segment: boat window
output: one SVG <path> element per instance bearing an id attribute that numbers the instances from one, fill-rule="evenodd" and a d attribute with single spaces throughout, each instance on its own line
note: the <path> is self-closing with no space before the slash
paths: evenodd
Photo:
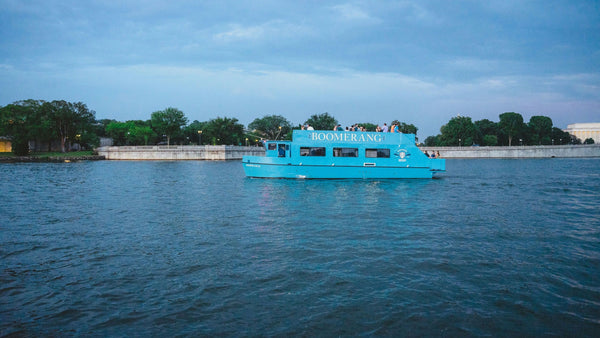
<path id="1" fill-rule="evenodd" d="M 275 150 L 277 145 L 274 143 L 268 143 L 268 150 Z"/>
<path id="2" fill-rule="evenodd" d="M 358 157 L 358 148 L 333 148 L 333 156 L 336 157 Z"/>
<path id="3" fill-rule="evenodd" d="M 325 147 L 301 147 L 300 150 L 300 156 L 325 156 Z"/>
<path id="4" fill-rule="evenodd" d="M 380 148 L 376 149 L 366 149 L 365 152 L 365 156 L 368 158 L 390 158 L 390 150 L 385 148 Z"/>

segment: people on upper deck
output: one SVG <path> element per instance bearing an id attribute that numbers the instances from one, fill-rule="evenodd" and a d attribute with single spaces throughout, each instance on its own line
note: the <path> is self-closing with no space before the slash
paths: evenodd
<path id="1" fill-rule="evenodd" d="M 306 130 L 309 130 L 314 131 L 314 128 L 309 124 L 308 123 Z"/>
<path id="2" fill-rule="evenodd" d="M 425 156 L 430 157 L 429 153 L 427 152 L 429 151 L 425 151 L 424 155 L 425 153 Z"/>
<path id="3" fill-rule="evenodd" d="M 436 158 L 440 158 L 440 154 L 439 151 L 436 151 L 435 154 Z"/>
<path id="4" fill-rule="evenodd" d="M 388 132 L 389 130 L 387 124 L 388 123 L 384 123 L 382 128 L 381 129 L 382 132 Z"/>

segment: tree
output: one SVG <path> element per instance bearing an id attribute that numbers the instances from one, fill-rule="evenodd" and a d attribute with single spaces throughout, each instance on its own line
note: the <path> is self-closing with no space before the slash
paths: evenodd
<path id="1" fill-rule="evenodd" d="M 80 102 L 72 103 L 61 100 L 56 100 L 51 102 L 44 102 L 41 108 L 43 113 L 49 120 L 59 140 L 61 148 L 61 152 L 67 152 L 73 142 L 81 138 L 77 136 L 92 128 L 91 126 L 95 121 L 95 113 L 89 110 L 85 104 Z"/>
<path id="2" fill-rule="evenodd" d="M 595 143 L 593 138 L 588 138 L 582 143 L 585 144 L 593 144 Z"/>
<path id="3" fill-rule="evenodd" d="M 153 128 L 161 135 L 166 135 L 167 139 L 167 145 L 170 145 L 170 140 L 173 135 L 181 131 L 181 127 L 187 125 L 187 119 L 182 111 L 176 108 L 169 107 L 164 110 L 155 112 L 151 114 L 151 123 Z"/>
<path id="4" fill-rule="evenodd" d="M 267 139 L 274 140 L 282 137 L 288 134 L 291 130 L 291 125 L 289 121 L 282 116 L 278 115 L 268 115 L 261 118 L 257 118 L 252 122 L 248 126 L 248 130 L 249 129 L 263 137 Z"/>
<path id="5" fill-rule="evenodd" d="M 487 134 L 489 135 L 485 135 L 482 140 L 483 142 L 481 143 L 485 146 L 496 146 L 498 142 L 497 137 L 496 135 L 491 135 Z"/>
<path id="6" fill-rule="evenodd" d="M 113 139 L 113 144 L 118 146 L 127 145 L 127 134 L 129 130 L 129 124 L 122 122 L 118 122 L 110 122 L 106 127 L 106 135 Z"/>
<path id="7" fill-rule="evenodd" d="M 524 128 L 523 118 L 520 114 L 512 112 L 507 112 L 499 115 L 500 121 L 498 125 L 500 130 L 504 136 L 506 136 L 508 140 L 508 146 L 512 146 L 512 139 L 519 136 L 522 132 Z"/>
<path id="8" fill-rule="evenodd" d="M 308 120 L 306 120 L 304 124 L 310 125 L 316 130 L 332 130 L 334 126 L 337 126 L 338 122 L 334 117 L 325 112 L 326 113 L 312 115 Z"/>
<path id="9" fill-rule="evenodd" d="M 496 145 L 497 143 L 498 128 L 496 123 L 487 119 L 483 119 L 474 122 L 475 132 L 475 138 L 474 142 L 478 144 L 489 145 Z M 495 144 L 485 144 L 490 142 Z M 494 136 L 492 138 L 487 136 Z M 495 139 L 495 142 L 491 141 Z M 487 142 L 485 141 L 487 137 Z"/>
<path id="10" fill-rule="evenodd" d="M 580 141 L 577 137 L 568 133 L 559 128 L 555 127 L 552 128 L 551 137 L 551 144 L 555 145 L 576 144 L 577 144 L 578 140 L 580 144 L 581 143 L 581 139 Z"/>
<path id="11" fill-rule="evenodd" d="M 440 135 L 436 135 L 438 136 L 429 136 L 425 139 L 424 144 L 426 146 L 438 146 L 440 145 L 439 142 Z"/>
<path id="12" fill-rule="evenodd" d="M 12 152 L 18 156 L 23 156 L 29 154 L 29 147 L 28 143 L 29 139 L 29 128 L 30 118 L 33 114 L 30 107 L 16 103 L 1 108 L 0 111 L 1 126 L 0 130 L 3 135 L 11 136 Z"/>
<path id="13" fill-rule="evenodd" d="M 539 145 L 544 144 L 546 145 L 551 144 L 551 137 L 553 124 L 551 118 L 544 116 L 532 116 L 528 124 L 528 135 L 524 138 L 528 139 L 530 144 Z"/>
<path id="14" fill-rule="evenodd" d="M 202 135 L 204 132 L 203 130 L 206 124 L 206 122 L 200 122 L 196 120 L 194 120 L 191 124 L 184 128 L 184 134 L 186 138 L 190 140 L 190 142 L 193 142 L 199 145 L 200 145 L 203 140 Z"/>
<path id="15" fill-rule="evenodd" d="M 238 145 L 242 144 L 242 139 L 244 139 L 244 126 L 238 122 L 237 118 L 218 117 L 218 118 L 209 120 L 204 126 L 204 129 L 202 135 L 203 143 L 205 139 L 211 141 L 209 142 L 215 145 L 217 144 Z"/>
<path id="16" fill-rule="evenodd" d="M 441 127 L 440 145 L 443 146 L 466 145 L 470 145 L 474 143 L 475 129 L 470 117 L 456 116 L 458 117 L 451 118 L 449 122 L 445 125 Z"/>
<path id="17" fill-rule="evenodd" d="M 149 140 L 155 138 L 157 135 L 151 127 L 147 125 L 134 125 L 131 129 L 130 127 L 127 137 L 129 144 L 138 145 L 148 145 Z"/>

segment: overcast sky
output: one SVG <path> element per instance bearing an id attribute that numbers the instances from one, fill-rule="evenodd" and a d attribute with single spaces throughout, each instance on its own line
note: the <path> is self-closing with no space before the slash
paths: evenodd
<path id="1" fill-rule="evenodd" d="M 293 124 L 302 123 L 313 114 L 328 112 L 345 126 L 356 122 L 387 123 L 395 119 L 416 125 L 422 138 L 439 133 L 439 128 L 455 115 L 497 121 L 500 113 L 512 111 L 522 114 L 526 122 L 534 115 L 550 116 L 557 127 L 566 128 L 567 124 L 581 122 L 600 122 L 600 0 L 566 0 L 398 1 L 176 1 L 0 0 L 0 106 L 24 99 L 83 101 L 98 117 L 120 120 L 149 119 L 152 112 L 170 107 L 180 108 L 190 120 L 206 121 L 218 117 L 236 117 L 245 125 L 256 118 L 271 114 L 283 115 Z"/>

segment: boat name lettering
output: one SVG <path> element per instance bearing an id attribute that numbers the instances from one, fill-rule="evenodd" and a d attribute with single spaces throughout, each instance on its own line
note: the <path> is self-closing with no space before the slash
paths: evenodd
<path id="1" fill-rule="evenodd" d="M 354 133 L 349 132 L 339 133 L 318 133 L 314 132 L 316 133 L 311 133 L 311 140 L 316 141 L 333 141 L 356 142 L 377 142 L 379 143 L 383 141 L 383 138 L 381 134 Z"/>

